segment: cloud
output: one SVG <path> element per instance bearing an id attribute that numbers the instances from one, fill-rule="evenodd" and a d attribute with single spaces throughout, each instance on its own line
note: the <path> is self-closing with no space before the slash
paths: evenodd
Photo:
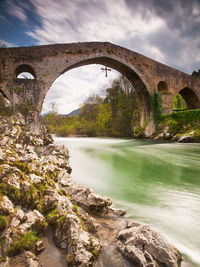
<path id="1" fill-rule="evenodd" d="M 4 17 L 6 16 L 0 15 L 0 20 L 5 21 L 6 21 L 8 20 Z"/>
<path id="2" fill-rule="evenodd" d="M 0 39 L 0 46 L 11 47 L 15 47 L 16 45 L 12 43 L 4 41 L 5 40 Z"/>
<path id="3" fill-rule="evenodd" d="M 118 0 L 117 5 L 115 0 L 108 1 L 104 0 L 98 2 L 96 1 L 84 1 L 80 2 L 70 1 L 52 1 L 54 0 L 46 1 L 34 0 L 35 7 L 43 25 L 42 27 L 37 27 L 32 31 L 26 33 L 37 40 L 38 44 L 54 43 L 59 42 L 68 42 L 89 41 L 93 40 L 100 41 L 105 41 L 118 42 L 126 37 L 142 32 L 144 34 L 148 32 L 153 32 L 162 26 L 164 22 L 158 17 L 149 17 L 149 19 L 145 21 L 140 13 L 136 14 L 133 16 L 123 0 Z"/>
<path id="4" fill-rule="evenodd" d="M 85 41 L 109 41 L 139 52 L 171 66 L 178 67 L 187 72 L 191 72 L 194 66 L 198 65 L 196 59 L 192 56 L 188 63 L 184 62 L 186 57 L 188 61 L 191 48 L 195 54 L 199 55 L 199 50 L 197 46 L 200 42 L 200 4 L 195 0 L 178 0 L 174 2 L 173 0 L 164 1 L 160 0 L 145 0 L 141 1 L 131 0 L 110 0 L 94 1 L 96 0 L 74 1 L 35 0 L 31 3 L 34 5 L 41 23 L 42 27 L 38 26 L 26 33 L 36 40 L 37 44 L 60 43 L 65 43 Z M 175 50 L 178 56 L 174 61 Z"/>
<path id="5" fill-rule="evenodd" d="M 62 75 L 58 78 L 56 80 L 52 86 L 47 94 L 43 108 L 42 114 L 50 110 L 51 103 L 55 102 L 59 113 L 68 113 L 75 109 L 79 108 L 80 104 L 84 102 L 90 94 L 95 94 L 100 92 L 100 90 L 109 87 L 113 79 L 119 76 L 119 73 L 114 70 L 111 71 L 108 78 L 105 77 L 105 75 L 101 69 L 102 65 L 91 65 L 87 66 L 81 67 L 72 70 Z"/>
<path id="6" fill-rule="evenodd" d="M 7 2 L 7 9 L 9 14 L 10 12 L 10 15 L 14 16 L 23 22 L 26 22 L 27 21 L 27 17 L 25 11 L 26 5 L 27 7 L 26 3 L 21 3 L 23 2 L 19 0 L 14 2 L 15 1 L 9 0 Z"/>
<path id="7" fill-rule="evenodd" d="M 143 0 L 139 1 L 135 0 L 103 0 L 99 1 L 93 0 L 72 1 L 68 0 L 31 0 L 35 10 L 40 25 L 34 27 L 25 32 L 30 36 L 36 40 L 36 44 L 64 43 L 92 41 L 108 41 L 135 51 L 173 67 L 189 73 L 200 68 L 199 64 L 200 60 L 200 4 L 198 0 L 169 0 L 165 1 L 161 0 Z M 66 90 L 70 90 L 70 86 L 77 84 L 72 79 Z M 80 83 L 80 77 L 84 78 L 84 74 L 77 73 L 77 78 Z M 91 83 L 98 84 L 95 76 Z"/>

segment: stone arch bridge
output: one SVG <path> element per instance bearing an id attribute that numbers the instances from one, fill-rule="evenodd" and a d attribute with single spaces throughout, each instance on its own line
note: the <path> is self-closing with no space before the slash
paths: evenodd
<path id="1" fill-rule="evenodd" d="M 162 95 L 162 105 L 163 113 L 170 113 L 172 110 L 172 101 L 174 96 L 180 93 L 190 109 L 195 108 L 200 108 L 200 79 L 177 70 L 125 48 L 106 42 L 88 42 L 86 43 L 58 44 L 28 47 L 6 48 L 0 48 L 0 89 L 4 96 L 8 98 L 14 110 L 20 110 L 27 113 L 33 131 L 39 133 L 39 120 L 44 100 L 49 89 L 55 80 L 63 73 L 74 68 L 90 64 L 102 64 L 112 68 L 118 71 L 127 77 L 133 85 L 139 97 L 143 110 L 141 117 L 141 126 L 144 122 L 144 113 L 151 119 L 150 95 L 155 88 Z M 21 79 L 16 77 L 23 72 L 28 72 L 32 74 L 35 79 Z"/>

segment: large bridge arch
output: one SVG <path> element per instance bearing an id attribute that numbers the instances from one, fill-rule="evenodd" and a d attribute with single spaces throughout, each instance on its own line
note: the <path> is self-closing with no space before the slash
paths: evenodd
<path id="1" fill-rule="evenodd" d="M 71 70 L 79 67 L 93 64 L 97 64 L 106 65 L 111 68 L 116 70 L 125 76 L 131 83 L 134 87 L 137 93 L 139 98 L 142 105 L 143 110 L 141 118 L 141 125 L 143 125 L 144 121 L 145 113 L 147 117 L 151 116 L 150 98 L 150 94 L 148 90 L 144 80 L 138 75 L 136 71 L 131 68 L 128 64 L 119 58 L 115 57 L 109 55 L 101 57 L 94 55 L 90 55 L 90 57 L 86 59 L 78 60 L 69 66 L 63 69 L 62 69 L 61 65 L 54 74 L 52 78 L 51 84 L 49 84 L 49 87 L 46 87 L 46 90 L 39 107 L 41 111 L 42 109 L 43 101 L 44 101 L 46 94 L 52 85 L 59 76 Z M 56 72 L 60 73 L 56 76 Z"/>
<path id="2" fill-rule="evenodd" d="M 190 88 L 195 94 L 198 100 L 200 100 L 200 79 L 182 72 L 135 52 L 113 44 L 105 42 L 88 42 L 86 43 L 58 44 L 28 47 L 8 48 L 0 48 L 0 89 L 9 99 L 13 107 L 17 109 L 21 106 L 25 105 L 29 108 L 30 122 L 34 131 L 38 132 L 39 119 L 42 106 L 45 96 L 55 79 L 64 72 L 76 67 L 89 64 L 105 64 L 117 70 L 126 76 L 137 89 L 141 102 L 146 110 L 150 112 L 149 100 L 149 96 L 162 80 L 167 86 L 167 92 L 161 92 L 163 103 L 163 113 L 170 113 L 172 110 L 172 100 L 175 95 L 184 88 Z M 16 71 L 19 66 L 31 66 L 31 72 L 33 72 L 35 79 L 31 80 L 21 79 L 16 79 Z"/>

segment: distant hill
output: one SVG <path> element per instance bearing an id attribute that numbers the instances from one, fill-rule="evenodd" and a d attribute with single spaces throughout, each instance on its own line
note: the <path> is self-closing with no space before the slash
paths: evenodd
<path id="1" fill-rule="evenodd" d="M 57 115 L 61 115 L 65 117 L 77 115 L 79 114 L 79 109 L 76 109 L 71 112 L 67 114 L 59 114 Z M 49 114 L 51 112 L 47 112 L 43 114 L 40 116 L 43 118 Z"/>
<path id="2" fill-rule="evenodd" d="M 49 112 L 45 112 L 47 113 L 43 113 L 41 116 L 41 118 L 43 118 L 47 115 L 48 115 Z"/>
<path id="3" fill-rule="evenodd" d="M 71 112 L 67 114 L 60 114 L 66 117 L 75 115 L 79 115 L 79 109 L 76 109 Z"/>

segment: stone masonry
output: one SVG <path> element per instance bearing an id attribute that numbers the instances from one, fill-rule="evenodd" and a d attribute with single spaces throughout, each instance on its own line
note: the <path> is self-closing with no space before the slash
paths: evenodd
<path id="1" fill-rule="evenodd" d="M 9 100 L 13 108 L 29 114 L 29 119 L 33 131 L 39 132 L 39 120 L 45 96 L 55 80 L 63 73 L 74 68 L 90 64 L 100 64 L 105 65 L 118 71 L 127 77 L 136 89 L 143 108 L 143 113 L 148 114 L 151 119 L 150 96 L 154 89 L 158 90 L 162 97 L 163 113 L 170 113 L 172 110 L 172 101 L 177 92 L 181 94 L 185 100 L 189 108 L 200 108 L 200 79 L 177 70 L 125 48 L 106 42 L 89 42 L 85 43 L 58 44 L 28 47 L 6 48 L 0 48 L 0 89 Z M 34 77 L 34 79 L 21 79 L 16 77 L 23 72 L 30 72 Z"/>

